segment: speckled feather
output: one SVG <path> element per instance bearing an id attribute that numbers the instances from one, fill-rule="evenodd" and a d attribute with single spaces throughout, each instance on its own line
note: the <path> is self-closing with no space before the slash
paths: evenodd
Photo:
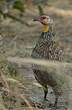
<path id="1" fill-rule="evenodd" d="M 32 56 L 31 54 L 32 58 L 46 59 L 51 60 L 56 60 L 60 61 L 63 60 L 63 52 L 62 48 L 57 44 L 59 43 L 56 43 L 54 39 L 54 35 L 53 32 L 49 31 L 47 32 L 42 32 L 42 33 L 35 47 L 32 52 Z"/>

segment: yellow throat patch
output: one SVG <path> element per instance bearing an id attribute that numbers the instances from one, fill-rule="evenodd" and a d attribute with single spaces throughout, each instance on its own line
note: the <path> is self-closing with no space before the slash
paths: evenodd
<path id="1" fill-rule="evenodd" d="M 49 28 L 49 26 L 48 25 L 44 25 L 43 28 L 42 32 L 43 31 L 44 32 L 48 32 Z"/>

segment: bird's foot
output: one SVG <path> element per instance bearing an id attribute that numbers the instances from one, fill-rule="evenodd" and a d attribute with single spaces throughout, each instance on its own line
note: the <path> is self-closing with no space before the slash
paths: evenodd
<path id="1" fill-rule="evenodd" d="M 48 99 L 44 99 L 44 101 L 50 101 Z"/>
<path id="2" fill-rule="evenodd" d="M 58 108 L 57 105 L 58 104 L 54 104 L 53 106 L 56 110 Z"/>
<path id="3" fill-rule="evenodd" d="M 54 104 L 54 105 L 50 103 L 49 106 L 49 108 L 53 108 L 53 110 L 56 110 L 58 108 L 57 105 Z"/>
<path id="4" fill-rule="evenodd" d="M 50 101 L 46 98 L 44 98 L 44 101 Z"/>
<path id="5" fill-rule="evenodd" d="M 49 108 L 52 108 L 53 106 L 54 105 L 50 103 L 49 106 Z"/>

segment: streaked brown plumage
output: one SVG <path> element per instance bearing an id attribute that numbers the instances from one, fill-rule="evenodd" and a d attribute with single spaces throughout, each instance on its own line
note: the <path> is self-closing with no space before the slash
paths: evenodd
<path id="1" fill-rule="evenodd" d="M 32 58 L 38 59 L 53 60 L 62 61 L 62 57 L 63 53 L 62 55 L 63 52 L 59 45 L 57 44 L 59 43 L 56 43 L 54 38 L 54 34 L 52 30 L 52 23 L 53 23 L 52 19 L 48 16 L 44 16 L 46 15 L 42 16 L 41 16 L 35 19 L 35 21 L 40 21 L 38 22 L 42 23 L 45 28 L 42 33 L 37 43 L 36 44 L 35 48 L 33 49 L 32 54 L 31 53 Z M 54 91 L 56 97 L 54 105 L 56 106 L 57 105 L 58 97 L 59 96 L 62 94 L 62 90 L 60 86 L 63 84 L 61 82 L 61 85 L 57 83 L 56 78 L 55 80 L 55 76 L 53 76 L 53 74 L 40 70 L 36 69 L 33 69 L 34 75 L 37 81 L 43 86 L 44 92 L 44 98 L 45 100 L 48 92 L 48 90 L 47 85 L 51 86 Z M 47 27 L 48 25 L 48 29 Z"/>

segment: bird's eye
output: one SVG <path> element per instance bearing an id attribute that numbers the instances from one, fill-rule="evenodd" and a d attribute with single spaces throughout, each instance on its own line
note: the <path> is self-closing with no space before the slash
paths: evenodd
<path id="1" fill-rule="evenodd" d="M 42 19 L 45 19 L 47 17 L 42 17 Z"/>

